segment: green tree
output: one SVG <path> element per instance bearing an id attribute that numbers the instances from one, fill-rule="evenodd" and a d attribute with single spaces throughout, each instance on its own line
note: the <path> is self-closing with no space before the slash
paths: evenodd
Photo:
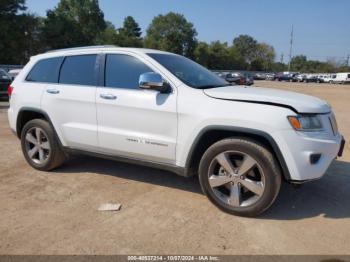
<path id="1" fill-rule="evenodd" d="M 5 18 L 13 18 L 13 16 L 16 16 L 19 11 L 24 11 L 28 8 L 25 5 L 25 0 L 1 0 L 0 3 L 0 17 L 4 22 Z"/>
<path id="2" fill-rule="evenodd" d="M 210 57 L 209 61 L 208 66 L 211 69 L 215 69 L 222 70 L 230 68 L 230 62 L 229 51 L 227 43 L 222 43 L 219 41 L 215 41 L 210 44 L 209 49 L 209 53 Z"/>
<path id="3" fill-rule="evenodd" d="M 194 58 L 196 62 L 208 68 L 209 68 L 211 58 L 210 55 L 209 46 L 207 43 L 203 42 L 199 42 L 196 47 L 194 51 Z"/>
<path id="4" fill-rule="evenodd" d="M 197 43 L 196 37 L 197 33 L 192 23 L 188 22 L 183 15 L 171 12 L 165 15 L 160 15 L 154 18 L 151 23 L 147 30 L 147 35 L 145 39 L 145 46 L 151 48 L 159 49 L 168 51 L 183 55 L 188 57 L 193 58 L 193 54 Z"/>
<path id="5" fill-rule="evenodd" d="M 141 29 L 138 24 L 134 19 L 132 16 L 127 16 L 124 20 L 123 27 L 119 29 L 118 30 L 118 45 L 128 47 L 142 47 L 143 43 L 142 42 L 141 33 L 142 35 Z"/>
<path id="6" fill-rule="evenodd" d="M 104 32 L 106 25 L 103 12 L 99 8 L 98 0 L 61 0 L 56 8 L 47 12 L 47 17 L 45 20 L 43 30 L 43 37 L 48 48 L 60 48 L 94 44 L 100 36 L 101 32 Z"/>
<path id="7" fill-rule="evenodd" d="M 204 42 L 199 42 L 194 52 L 194 56 L 196 61 L 206 67 L 210 69 L 222 70 L 245 69 L 246 66 L 244 62 L 238 54 L 237 50 L 233 47 L 229 47 L 227 43 L 222 43 L 219 41 L 214 41 L 209 45 Z"/>
<path id="8" fill-rule="evenodd" d="M 256 53 L 258 46 L 258 42 L 252 37 L 248 35 L 240 35 L 233 40 L 233 45 L 236 50 L 246 63 L 250 64 L 255 58 L 256 60 Z"/>
<path id="9" fill-rule="evenodd" d="M 36 30 L 38 24 L 38 20 L 34 16 L 24 13 L 26 9 L 25 2 L 24 0 L 1 0 L 0 5 L 0 63 L 10 63 L 8 64 L 17 63 L 25 63 L 27 57 L 33 54 L 29 52 L 31 46 L 33 46 L 31 39 L 31 32 Z"/>
<path id="10" fill-rule="evenodd" d="M 271 65 L 271 69 L 269 71 L 275 72 L 279 72 L 286 71 L 287 69 L 287 65 L 283 63 L 279 62 L 275 62 Z"/>
<path id="11" fill-rule="evenodd" d="M 119 39 L 119 37 L 117 31 L 115 27 L 112 23 L 107 21 L 105 30 L 102 31 L 97 37 L 95 41 L 96 44 L 101 45 L 118 45 Z"/>
<path id="12" fill-rule="evenodd" d="M 273 47 L 265 43 L 257 43 L 254 58 L 251 62 L 250 67 L 249 69 L 255 71 L 268 71 L 272 69 L 272 66 L 274 62 L 275 58 L 276 55 Z"/>
<path id="13" fill-rule="evenodd" d="M 290 62 L 290 67 L 292 71 L 305 72 L 307 72 L 308 68 L 307 63 L 307 59 L 305 55 L 298 55 L 293 57 Z"/>

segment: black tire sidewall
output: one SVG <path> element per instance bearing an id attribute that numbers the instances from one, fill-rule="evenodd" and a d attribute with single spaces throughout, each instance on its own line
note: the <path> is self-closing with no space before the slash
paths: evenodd
<path id="1" fill-rule="evenodd" d="M 221 141 L 211 146 L 204 154 L 200 163 L 199 172 L 199 177 L 201 188 L 210 201 L 222 210 L 231 214 L 243 216 L 255 216 L 266 210 L 274 201 L 279 191 L 281 180 L 280 174 L 270 159 L 256 147 L 252 145 L 250 141 L 238 139 L 226 139 L 225 141 Z M 231 151 L 233 150 L 242 152 L 249 155 L 255 159 L 262 169 L 265 175 L 265 189 L 263 194 L 259 200 L 251 206 L 245 207 L 233 207 L 219 200 L 209 185 L 209 176 L 208 172 L 211 161 L 219 154 L 226 151 Z"/>

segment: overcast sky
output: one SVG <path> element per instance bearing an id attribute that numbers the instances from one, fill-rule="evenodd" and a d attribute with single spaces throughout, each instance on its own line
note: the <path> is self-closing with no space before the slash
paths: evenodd
<path id="1" fill-rule="evenodd" d="M 231 43 L 233 38 L 241 34 L 248 34 L 259 40 L 274 46 L 279 60 L 282 52 L 286 63 L 288 59 L 291 27 L 294 26 L 294 38 L 293 55 L 304 54 L 310 59 L 325 60 L 329 58 L 344 59 L 350 52 L 350 1 L 346 0 L 238 0 L 149 0 L 145 1 L 139 0 L 100 0 L 100 6 L 105 15 L 105 19 L 120 27 L 124 18 L 129 15 L 134 16 L 144 33 L 154 16 L 172 11 L 184 14 L 188 21 L 193 23 L 198 33 L 198 39 L 209 42 L 216 40 L 224 41 Z M 27 5 L 30 12 L 43 16 L 46 14 L 46 10 L 54 8 L 59 0 L 27 0 Z"/>

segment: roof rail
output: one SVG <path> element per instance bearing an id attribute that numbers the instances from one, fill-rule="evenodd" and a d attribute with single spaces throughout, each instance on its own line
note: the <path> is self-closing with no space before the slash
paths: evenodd
<path id="1" fill-rule="evenodd" d="M 49 53 L 63 51 L 77 50 L 94 49 L 104 48 L 119 47 L 115 45 L 96 45 L 94 46 L 85 46 L 79 47 L 67 48 L 51 50 L 50 50 L 45 53 Z"/>

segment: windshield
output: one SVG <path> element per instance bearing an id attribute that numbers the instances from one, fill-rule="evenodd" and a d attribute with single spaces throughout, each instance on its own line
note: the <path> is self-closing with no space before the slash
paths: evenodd
<path id="1" fill-rule="evenodd" d="M 147 54 L 154 59 L 168 70 L 180 80 L 187 85 L 194 88 L 201 89 L 218 87 L 231 85 L 223 79 L 218 76 L 202 66 L 182 56 L 169 54 L 149 53 Z"/>

